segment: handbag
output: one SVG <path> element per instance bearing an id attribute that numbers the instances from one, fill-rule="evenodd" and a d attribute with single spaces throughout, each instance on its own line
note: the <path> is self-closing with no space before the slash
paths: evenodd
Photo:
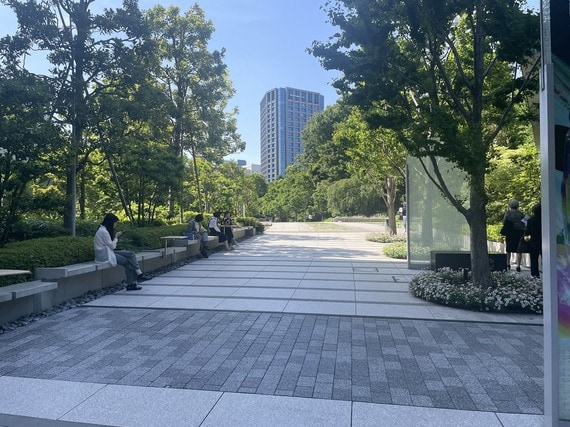
<path id="1" fill-rule="evenodd" d="M 530 246 L 529 242 L 524 240 L 524 237 L 522 237 L 519 242 L 518 248 L 517 249 L 517 253 L 530 253 Z"/>

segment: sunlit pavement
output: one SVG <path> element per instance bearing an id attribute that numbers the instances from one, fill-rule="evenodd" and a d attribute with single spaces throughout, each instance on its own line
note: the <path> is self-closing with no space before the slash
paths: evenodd
<path id="1" fill-rule="evenodd" d="M 236 251 L 220 252 L 148 281 L 140 292 L 121 292 L 101 298 L 85 306 L 58 314 L 0 336 L 0 425 L 68 425 L 72 422 L 105 425 L 161 426 L 196 425 L 325 425 L 329 426 L 402 425 L 542 425 L 542 317 L 473 313 L 430 304 L 408 295 L 408 280 L 418 271 L 408 270 L 406 262 L 381 257 L 378 244 L 364 240 L 365 233 L 384 230 L 382 225 L 344 224 L 322 232 L 305 223 L 273 223 L 265 234 L 242 242 Z"/>

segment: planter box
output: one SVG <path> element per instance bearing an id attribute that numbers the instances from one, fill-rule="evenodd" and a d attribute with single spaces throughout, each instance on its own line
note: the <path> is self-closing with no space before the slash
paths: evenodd
<path id="1" fill-rule="evenodd" d="M 430 251 L 431 269 L 435 270 L 443 268 L 449 268 L 453 270 L 471 269 L 470 251 Z M 507 259 L 506 254 L 492 253 L 488 255 L 492 271 L 503 271 L 507 269 Z"/>

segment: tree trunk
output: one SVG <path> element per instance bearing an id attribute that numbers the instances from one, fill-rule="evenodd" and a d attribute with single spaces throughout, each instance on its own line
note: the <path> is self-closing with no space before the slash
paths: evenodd
<path id="1" fill-rule="evenodd" d="M 64 216 L 64 228 L 68 231 L 70 235 L 75 236 L 76 214 L 76 174 L 77 156 L 73 147 L 66 173 L 66 192 Z"/>
<path id="2" fill-rule="evenodd" d="M 86 216 L 85 209 L 86 209 L 85 178 L 84 174 L 83 172 L 80 176 L 79 187 L 79 201 L 78 199 L 79 207 L 79 215 L 80 219 L 85 220 Z"/>
<path id="3" fill-rule="evenodd" d="M 491 275 L 491 270 L 487 246 L 486 221 L 486 204 L 484 188 L 484 176 L 478 177 L 472 175 L 470 190 L 470 205 L 469 214 L 467 219 L 470 227 L 470 235 L 472 276 L 474 283 L 485 288 L 494 286 Z"/>
<path id="4" fill-rule="evenodd" d="M 390 231 L 390 235 L 397 235 L 396 218 L 396 208 L 395 204 L 396 200 L 396 180 L 392 177 L 387 177 L 386 180 L 386 198 L 385 200 L 388 212 L 389 225 Z"/>
<path id="5" fill-rule="evenodd" d="M 199 213 L 204 213 L 202 201 L 202 197 L 200 189 L 199 173 L 198 168 L 196 157 L 195 147 L 193 142 L 192 140 L 191 147 L 191 154 L 193 159 L 195 178 L 197 192 L 198 198 L 198 209 Z"/>
<path id="6" fill-rule="evenodd" d="M 132 227 L 134 224 L 134 218 L 130 207 L 127 202 L 122 188 L 120 184 L 118 176 L 111 157 L 106 151 L 105 154 L 108 162 L 112 177 L 118 192 L 124 211 L 128 218 Z"/>

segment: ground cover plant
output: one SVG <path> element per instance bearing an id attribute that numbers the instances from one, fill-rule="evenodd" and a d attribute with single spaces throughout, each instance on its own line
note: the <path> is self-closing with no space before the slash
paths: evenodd
<path id="1" fill-rule="evenodd" d="M 412 295 L 421 299 L 443 305 L 477 311 L 526 313 L 541 314 L 543 310 L 543 304 L 542 281 L 538 278 L 505 272 L 492 272 L 492 276 L 494 287 L 483 287 L 476 284 L 469 278 L 465 280 L 463 272 L 445 269 L 434 271 L 425 271 L 418 274 L 410 281 L 409 288 Z"/>
<path id="2" fill-rule="evenodd" d="M 381 233 L 375 232 L 373 233 L 368 233 L 365 237 L 366 240 L 379 243 L 405 242 L 407 237 L 403 234 L 390 235 L 389 233 Z"/>

